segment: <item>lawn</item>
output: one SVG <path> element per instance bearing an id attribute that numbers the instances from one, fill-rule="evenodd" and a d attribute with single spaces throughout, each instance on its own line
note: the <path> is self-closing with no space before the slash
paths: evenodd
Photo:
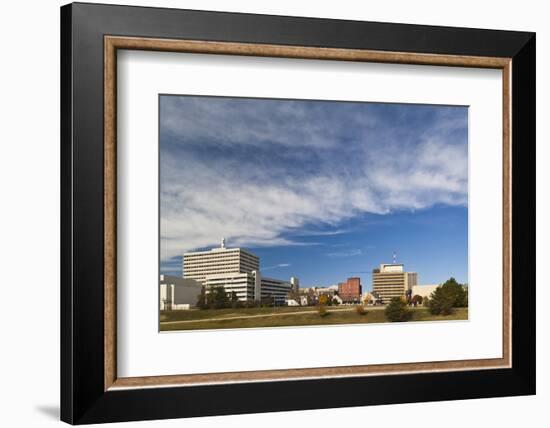
<path id="1" fill-rule="evenodd" d="M 292 307 L 285 306 L 276 308 L 270 307 L 245 308 L 233 309 L 206 309 L 202 310 L 198 309 L 187 310 L 161 311 L 160 318 L 161 322 L 165 322 L 193 320 L 198 320 L 214 318 L 237 316 L 259 315 L 263 314 L 268 315 L 275 313 L 286 313 L 299 312 L 307 310 L 316 311 L 316 307 Z"/>
<path id="2" fill-rule="evenodd" d="M 171 331 L 207 329 L 223 329 L 273 327 L 318 325 L 354 324 L 373 323 L 384 323 L 388 322 L 384 314 L 384 308 L 380 307 L 367 309 L 367 313 L 363 315 L 357 314 L 354 307 L 329 307 L 327 316 L 321 317 L 315 307 L 281 307 L 279 308 L 259 308 L 181 311 L 161 311 L 161 320 L 160 331 Z M 446 316 L 431 315 L 428 309 L 422 308 L 414 308 L 412 321 L 431 321 L 468 320 L 468 308 L 463 308 L 456 309 L 454 314 Z"/>

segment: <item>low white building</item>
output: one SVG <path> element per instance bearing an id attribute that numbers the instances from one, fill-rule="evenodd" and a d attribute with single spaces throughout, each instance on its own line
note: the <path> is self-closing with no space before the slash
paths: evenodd
<path id="1" fill-rule="evenodd" d="M 228 273 L 224 274 L 208 275 L 203 282 L 207 295 L 210 289 L 217 287 L 223 287 L 226 293 L 230 295 L 235 294 L 238 300 L 243 301 L 252 301 L 255 297 L 255 292 L 257 287 L 256 282 L 256 275 L 253 273 Z"/>
<path id="2" fill-rule="evenodd" d="M 182 310 L 189 309 L 196 304 L 198 297 L 201 292 L 201 284 L 192 279 L 166 275 L 160 275 L 159 289 L 160 297 L 160 310 Z"/>
<path id="3" fill-rule="evenodd" d="M 234 293 L 239 301 L 251 301 L 272 300 L 273 304 L 281 305 L 285 304 L 289 293 L 299 287 L 298 279 L 293 277 L 288 281 L 265 277 L 263 277 L 259 271 L 254 271 L 250 273 L 232 273 L 212 275 L 205 276 L 204 283 L 206 294 L 212 288 L 222 286 L 228 294 Z"/>
<path id="4" fill-rule="evenodd" d="M 439 284 L 428 284 L 426 285 L 416 285 L 412 286 L 411 293 L 411 297 L 415 297 L 413 296 L 418 295 L 423 298 L 430 297 L 433 292 L 439 287 Z"/>

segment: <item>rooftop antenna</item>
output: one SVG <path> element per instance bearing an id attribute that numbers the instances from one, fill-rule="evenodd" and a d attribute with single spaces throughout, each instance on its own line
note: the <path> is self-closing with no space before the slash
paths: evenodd
<path id="1" fill-rule="evenodd" d="M 396 264 L 396 253 L 394 250 L 393 255 L 393 264 Z"/>
<path id="2" fill-rule="evenodd" d="M 225 239 L 223 236 L 221 239 L 221 243 L 220 247 L 223 249 L 225 249 Z"/>

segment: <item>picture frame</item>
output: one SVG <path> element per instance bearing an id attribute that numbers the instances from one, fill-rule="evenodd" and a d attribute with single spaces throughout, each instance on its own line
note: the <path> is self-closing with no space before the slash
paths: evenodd
<path id="1" fill-rule="evenodd" d="M 274 16 L 74 3 L 61 7 L 61 420 L 76 424 L 325 408 L 535 394 L 535 33 Z M 503 358 L 401 364 L 312 368 L 126 378 L 117 377 L 117 292 L 117 151 L 117 50 L 131 50 L 380 63 L 451 66 L 499 69 L 503 72 L 503 254 L 503 289 Z"/>

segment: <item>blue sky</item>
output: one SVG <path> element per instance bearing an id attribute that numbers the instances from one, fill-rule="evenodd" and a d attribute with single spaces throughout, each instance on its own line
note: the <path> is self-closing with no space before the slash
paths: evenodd
<path id="1" fill-rule="evenodd" d="M 467 282 L 468 109 L 464 107 L 369 103 L 185 96 L 160 96 L 161 273 L 181 275 L 181 253 L 216 246 L 223 235 L 229 245 L 248 248 L 259 256 L 264 275 L 277 278 L 300 277 L 301 286 L 336 284 L 349 276 L 360 276 L 364 285 L 369 288 L 372 268 L 391 261 L 393 251 L 408 271 L 417 271 L 420 283 L 439 283 L 451 276 L 462 282 Z"/>

